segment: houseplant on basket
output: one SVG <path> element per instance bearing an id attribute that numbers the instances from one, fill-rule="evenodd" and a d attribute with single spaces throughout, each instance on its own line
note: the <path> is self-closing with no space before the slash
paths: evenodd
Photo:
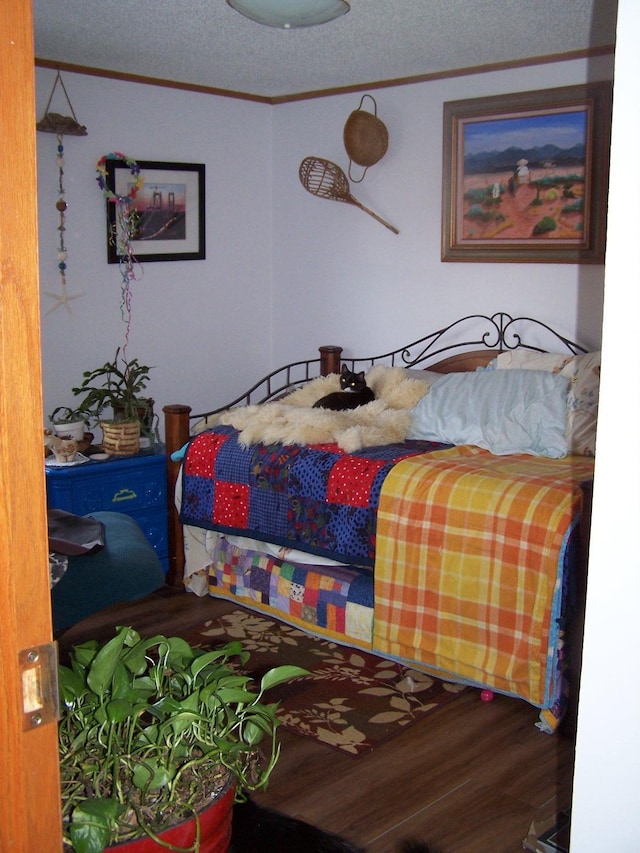
<path id="1" fill-rule="evenodd" d="M 153 428 L 153 400 L 142 395 L 148 384 L 150 367 L 140 363 L 137 358 L 127 361 L 118 348 L 112 361 L 90 371 L 84 371 L 81 386 L 72 389 L 74 395 L 84 395 L 79 407 L 95 420 L 103 432 L 103 444 L 106 452 L 118 455 L 134 454 L 139 449 L 141 425 L 147 435 L 151 435 Z M 110 407 L 113 411 L 113 417 L 107 420 L 102 417 L 103 412 Z"/>
<path id="2" fill-rule="evenodd" d="M 261 697 L 268 688 L 308 673 L 299 667 L 283 666 L 270 670 L 262 678 L 257 690 L 251 689 L 250 678 L 231 663 L 234 658 L 244 665 L 249 657 L 237 641 L 213 651 L 194 648 L 180 638 L 159 635 L 144 640 L 132 627 L 119 627 L 114 637 L 101 647 L 94 641 L 77 646 L 70 652 L 70 666 L 59 666 L 61 705 L 59 744 L 65 849 L 83 853 L 98 853 L 112 844 L 128 843 L 117 851 L 177 850 L 204 853 L 222 853 L 228 849 L 232 802 L 245 791 L 265 787 L 279 754 L 276 705 L 264 704 Z M 171 841 L 166 839 L 167 826 L 174 835 Z M 220 808 L 223 816 L 206 812 Z"/>

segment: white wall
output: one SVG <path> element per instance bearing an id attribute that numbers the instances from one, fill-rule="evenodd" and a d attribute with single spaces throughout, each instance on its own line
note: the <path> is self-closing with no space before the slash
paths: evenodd
<path id="1" fill-rule="evenodd" d="M 611 58 L 595 60 L 569 62 L 455 78 L 374 91 L 378 117 L 387 125 L 390 146 L 382 161 L 370 168 L 362 183 L 351 185 L 353 195 L 400 230 L 399 237 L 352 205 L 319 199 L 305 191 L 298 180 L 298 165 L 307 154 L 334 160 L 347 171 L 349 161 L 343 145 L 343 127 L 350 113 L 359 107 L 359 93 L 278 106 L 274 113 L 274 344 L 278 363 L 304 353 L 304 342 L 342 344 L 351 355 L 369 355 L 400 345 L 469 312 L 493 312 L 499 310 L 534 315 L 593 345 L 600 343 L 603 267 L 549 264 L 442 263 L 440 259 L 441 228 L 443 103 L 447 101 L 575 84 L 585 81 L 611 79 Z M 291 318 L 295 318 L 295 334 L 291 333 Z"/>
<path id="2" fill-rule="evenodd" d="M 44 412 L 74 402 L 69 388 L 79 383 L 82 371 L 102 364 L 123 341 L 124 327 L 120 314 L 121 279 L 117 266 L 106 264 L 105 203 L 95 180 L 95 165 L 102 155 L 118 149 L 133 159 L 206 163 L 207 172 L 206 214 L 207 260 L 144 264 L 142 280 L 133 283 L 133 320 L 128 354 L 155 366 L 150 390 L 158 404 L 189 402 L 198 410 L 225 402 L 258 376 L 284 361 L 305 357 L 322 343 L 339 343 L 351 354 L 368 355 L 395 346 L 471 311 L 533 314 L 595 347 L 600 339 L 603 266 L 441 263 L 440 259 L 443 101 L 611 78 L 611 58 L 603 57 L 382 89 L 373 93 L 390 138 L 388 153 L 352 191 L 356 197 L 400 229 L 398 237 L 355 206 L 313 198 L 297 179 L 300 160 L 312 153 L 348 166 L 342 139 L 344 122 L 360 102 L 360 95 L 342 95 L 275 106 L 74 74 L 62 75 L 79 121 L 87 126 L 88 137 L 64 137 L 69 294 L 84 293 L 70 303 L 71 315 L 46 294 L 59 292 L 56 136 L 38 133 L 39 214 L 44 396 Z M 37 69 L 38 118 L 42 117 L 54 78 L 52 70 Z M 65 103 L 54 101 L 49 109 L 69 114 Z"/>
<path id="3" fill-rule="evenodd" d="M 133 318 L 128 354 L 154 366 L 150 391 L 160 406 L 170 402 L 189 402 L 199 411 L 213 400 L 222 403 L 255 377 L 270 360 L 271 214 L 271 107 L 256 103 L 65 73 L 63 79 L 79 123 L 87 125 L 87 137 L 64 136 L 66 202 L 67 291 L 85 294 L 71 302 L 71 316 L 62 306 L 48 313 L 56 303 L 46 292 L 59 293 L 61 288 L 57 265 L 58 237 L 56 135 L 38 132 L 38 193 L 44 401 L 45 415 L 58 405 L 72 404 L 71 387 L 80 383 L 82 371 L 103 364 L 124 340 L 125 327 L 120 314 L 121 278 L 117 265 L 106 264 L 106 205 L 97 183 L 95 167 L 100 157 L 117 149 L 133 159 L 206 163 L 206 261 L 146 263 L 141 280 L 133 282 Z M 53 71 L 37 68 L 37 118 L 42 118 L 54 79 Z M 49 110 L 70 114 L 58 88 Z"/>
<path id="4" fill-rule="evenodd" d="M 640 20 L 636 0 L 620 0 L 616 54 L 608 244 L 606 262 L 601 390 L 582 678 L 579 705 L 571 842 L 571 853 L 636 853 L 640 848 L 640 810 L 637 805 L 640 780 L 640 682 L 637 675 L 638 629 L 638 603 L 640 599 L 640 562 L 636 533 L 640 511 L 640 457 L 638 453 L 640 410 L 637 379 L 629 380 L 629 365 L 635 361 L 638 337 L 637 324 L 640 313 L 640 277 L 636 252 L 628 237 L 640 231 L 640 176 L 627 166 L 635 158 L 640 131 L 640 101 L 638 95 L 640 76 Z"/>

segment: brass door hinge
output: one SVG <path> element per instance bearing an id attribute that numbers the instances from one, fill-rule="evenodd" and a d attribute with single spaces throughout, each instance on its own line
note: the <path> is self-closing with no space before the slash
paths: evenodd
<path id="1" fill-rule="evenodd" d="M 57 643 L 53 642 L 37 646 L 32 646 L 19 652 L 19 665 L 22 682 L 23 712 L 23 730 L 38 728 L 47 723 L 57 721 L 59 714 L 58 672 L 58 654 Z"/>

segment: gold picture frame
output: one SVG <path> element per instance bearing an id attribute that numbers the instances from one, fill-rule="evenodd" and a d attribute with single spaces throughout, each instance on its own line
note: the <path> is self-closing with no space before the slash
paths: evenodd
<path id="1" fill-rule="evenodd" d="M 612 97 L 612 83 L 606 82 L 444 103 L 442 261 L 604 264 Z"/>

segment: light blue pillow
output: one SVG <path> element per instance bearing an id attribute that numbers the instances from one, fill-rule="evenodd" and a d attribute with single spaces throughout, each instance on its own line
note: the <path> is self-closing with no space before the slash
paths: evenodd
<path id="1" fill-rule="evenodd" d="M 186 454 L 187 447 L 188 449 L 189 442 L 186 442 L 182 447 L 172 453 L 170 459 L 175 462 L 181 462 Z"/>
<path id="2" fill-rule="evenodd" d="M 515 370 L 451 373 L 444 376 L 434 384 L 413 410 L 410 438 L 452 443 L 456 445 L 469 444 L 481 447 L 497 455 L 523 453 L 560 459 L 568 453 L 568 445 L 565 430 L 566 425 L 568 378 L 547 371 Z"/>

